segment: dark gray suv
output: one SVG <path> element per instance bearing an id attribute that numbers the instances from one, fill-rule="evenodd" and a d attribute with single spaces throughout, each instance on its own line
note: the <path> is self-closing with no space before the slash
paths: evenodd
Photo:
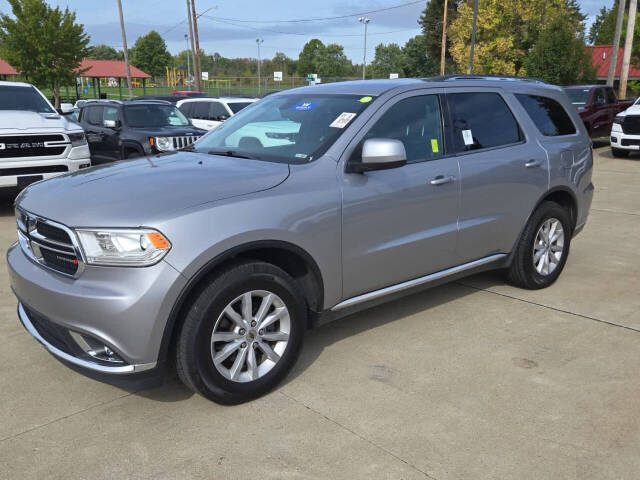
<path id="1" fill-rule="evenodd" d="M 292 90 L 272 95 L 246 108 L 186 150 L 98 167 L 32 185 L 15 200 L 19 241 L 7 252 L 12 287 L 19 300 L 19 316 L 26 329 L 54 355 L 83 369 L 116 375 L 161 372 L 168 360 L 175 360 L 180 377 L 189 388 L 217 402 L 237 403 L 267 392 L 288 373 L 300 351 L 305 329 L 404 294 L 482 270 L 505 269 L 512 283 L 531 290 L 549 286 L 558 278 L 566 262 L 571 240 L 585 225 L 593 194 L 591 142 L 579 117 L 561 89 L 538 81 L 508 78 L 446 77 L 338 83 Z"/>

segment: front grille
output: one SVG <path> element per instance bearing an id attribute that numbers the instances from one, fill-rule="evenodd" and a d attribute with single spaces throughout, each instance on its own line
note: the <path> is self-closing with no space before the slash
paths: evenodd
<path id="1" fill-rule="evenodd" d="M 44 317 L 23 305 L 24 310 L 33 326 L 44 340 L 58 349 L 68 354 L 75 356 L 80 356 L 83 352 L 72 338 L 67 329 L 56 324 L 50 321 Z"/>
<path id="2" fill-rule="evenodd" d="M 63 165 L 56 165 L 52 166 L 33 167 L 11 168 L 4 168 L 0 169 L 0 176 L 12 176 L 29 175 L 33 175 L 49 173 L 63 173 L 68 171 L 68 167 Z"/>
<path id="3" fill-rule="evenodd" d="M 192 144 L 198 140 L 201 136 L 181 136 L 179 137 L 172 137 L 173 145 L 174 150 L 178 150 L 186 147 Z"/>
<path id="4" fill-rule="evenodd" d="M 636 135 L 640 135 L 640 116 L 626 116 L 622 123 L 622 128 L 624 133 L 629 134 Z"/>
<path id="5" fill-rule="evenodd" d="M 20 212 L 17 219 L 20 243 L 24 252 L 35 261 L 53 270 L 66 275 L 75 276 L 79 274 L 84 264 L 79 256 L 78 252 L 70 233 L 62 226 L 50 221 L 39 218 L 26 212 Z"/>
<path id="6" fill-rule="evenodd" d="M 0 158 L 15 158 L 39 156 L 57 156 L 63 154 L 69 143 L 67 139 L 62 135 L 58 134 L 53 135 L 24 135 L 0 136 Z"/>
<path id="7" fill-rule="evenodd" d="M 623 138 L 621 141 L 621 145 L 624 146 L 640 146 L 640 139 L 627 139 Z"/>

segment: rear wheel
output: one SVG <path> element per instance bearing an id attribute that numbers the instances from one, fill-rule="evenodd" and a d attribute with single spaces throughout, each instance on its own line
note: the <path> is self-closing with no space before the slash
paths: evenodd
<path id="1" fill-rule="evenodd" d="M 630 152 L 627 150 L 625 150 L 611 147 L 613 148 L 611 148 L 613 156 L 617 158 L 624 158 L 628 157 Z"/>
<path id="2" fill-rule="evenodd" d="M 182 381 L 194 391 L 216 402 L 228 404 L 240 403 L 262 395 L 279 383 L 288 373 L 296 360 L 302 345 L 306 321 L 306 304 L 294 281 L 286 272 L 271 264 L 256 261 L 239 264 L 227 269 L 211 280 L 203 287 L 186 315 L 177 344 L 177 371 Z"/>
<path id="3" fill-rule="evenodd" d="M 532 289 L 544 288 L 554 283 L 562 272 L 568 256 L 573 228 L 570 214 L 564 207 L 554 202 L 548 201 L 541 204 L 532 215 L 527 224 L 517 245 L 513 260 L 508 272 L 509 280 L 514 284 L 523 288 Z"/>

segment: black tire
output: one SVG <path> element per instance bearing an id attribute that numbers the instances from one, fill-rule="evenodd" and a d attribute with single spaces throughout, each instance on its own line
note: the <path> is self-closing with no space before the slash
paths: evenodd
<path id="1" fill-rule="evenodd" d="M 225 404 L 238 404 L 260 396 L 268 392 L 284 379 L 296 361 L 303 343 L 306 326 L 306 303 L 294 280 L 283 270 L 271 264 L 258 261 L 249 261 L 231 266 L 205 282 L 196 294 L 193 302 L 186 315 L 177 341 L 176 356 L 176 370 L 183 383 L 193 391 L 215 402 Z M 253 290 L 264 290 L 274 293 L 283 301 L 289 312 L 290 328 L 288 343 L 278 362 L 263 376 L 247 382 L 237 382 L 223 376 L 214 365 L 211 350 L 211 337 L 216 321 L 227 305 L 242 294 Z"/>
<path id="2" fill-rule="evenodd" d="M 529 289 L 539 289 L 548 287 L 555 282 L 561 273 L 568 257 L 573 229 L 570 212 L 565 208 L 555 202 L 547 201 L 538 206 L 530 218 L 517 244 L 512 261 L 508 271 L 508 280 L 513 284 L 519 287 Z M 533 262 L 534 242 L 538 231 L 545 221 L 553 218 L 558 219 L 564 232 L 564 245 L 561 257 L 555 269 L 547 275 L 540 274 L 536 269 Z"/>
<path id="3" fill-rule="evenodd" d="M 616 158 L 626 158 L 628 157 L 630 152 L 626 150 L 615 148 L 611 147 L 612 155 Z"/>

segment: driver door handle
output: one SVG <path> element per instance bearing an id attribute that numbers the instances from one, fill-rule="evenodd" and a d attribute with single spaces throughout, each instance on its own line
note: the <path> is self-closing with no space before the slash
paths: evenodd
<path id="1" fill-rule="evenodd" d="M 429 181 L 430 184 L 436 186 L 445 184 L 453 182 L 455 179 L 455 177 L 450 175 L 448 176 L 439 175 Z"/>
<path id="2" fill-rule="evenodd" d="M 524 164 L 526 168 L 531 168 L 538 167 L 542 165 L 542 161 L 538 160 L 531 160 Z"/>

